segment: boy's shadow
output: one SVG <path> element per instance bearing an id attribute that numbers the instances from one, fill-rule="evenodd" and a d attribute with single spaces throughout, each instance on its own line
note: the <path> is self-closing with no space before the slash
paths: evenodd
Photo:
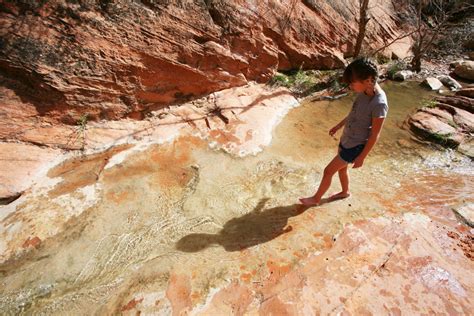
<path id="1" fill-rule="evenodd" d="M 264 243 L 292 230 L 291 226 L 287 227 L 288 218 L 301 214 L 310 207 L 299 204 L 272 208 L 263 210 L 264 206 L 268 199 L 262 199 L 258 204 L 253 211 L 241 217 L 232 219 L 226 223 L 221 231 L 217 234 L 196 233 L 188 235 L 179 240 L 176 245 L 176 249 L 186 252 L 196 252 L 204 249 L 214 244 L 218 244 L 225 248 L 226 251 L 237 251 L 251 247 L 258 244 Z"/>

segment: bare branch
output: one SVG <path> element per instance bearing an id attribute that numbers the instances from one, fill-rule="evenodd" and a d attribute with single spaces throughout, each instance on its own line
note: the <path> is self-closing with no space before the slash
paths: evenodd
<path id="1" fill-rule="evenodd" d="M 381 51 L 388 47 L 397 41 L 407 37 L 410 36 L 418 31 L 416 29 L 408 33 L 403 34 L 394 39 L 387 44 L 386 44 L 381 47 L 370 53 L 370 56 L 374 56 L 375 55 Z"/>

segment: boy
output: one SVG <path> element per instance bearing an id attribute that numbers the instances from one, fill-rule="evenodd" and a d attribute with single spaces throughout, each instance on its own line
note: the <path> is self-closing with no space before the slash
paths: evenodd
<path id="1" fill-rule="evenodd" d="M 346 198 L 350 196 L 349 187 L 348 164 L 353 162 L 353 168 L 358 168 L 362 166 L 365 159 L 377 141 L 385 118 L 388 111 L 388 105 L 386 95 L 376 81 L 378 76 L 377 66 L 373 62 L 366 58 L 358 58 L 348 65 L 343 74 L 343 81 L 349 84 L 350 88 L 358 94 L 353 104 L 351 111 L 347 117 L 330 129 L 329 133 L 332 137 L 338 130 L 344 126 L 343 134 L 340 140 L 338 153 L 327 166 L 324 171 L 320 185 L 316 193 L 311 197 L 299 199 L 301 203 L 307 206 L 319 205 L 323 196 L 330 186 L 333 175 L 338 172 L 341 185 L 342 191 L 329 197 L 329 201 Z"/>

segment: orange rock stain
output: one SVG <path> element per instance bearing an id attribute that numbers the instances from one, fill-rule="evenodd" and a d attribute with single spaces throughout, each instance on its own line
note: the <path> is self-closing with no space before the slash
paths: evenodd
<path id="1" fill-rule="evenodd" d="M 191 285 L 190 278 L 185 275 L 172 273 L 169 280 L 168 286 L 166 291 L 166 295 L 170 302 L 171 303 L 173 315 L 180 315 L 188 310 L 192 306 L 191 297 Z"/>
<path id="2" fill-rule="evenodd" d="M 135 197 L 135 194 L 127 191 L 121 191 L 117 192 L 112 191 L 108 192 L 107 191 L 106 198 L 110 201 L 111 201 L 117 205 L 119 204 L 123 204 L 126 201 Z"/>
<path id="3" fill-rule="evenodd" d="M 127 311 L 132 309 L 136 307 L 136 305 L 137 305 L 143 301 L 143 298 L 139 299 L 136 299 L 134 298 L 121 308 L 121 311 Z"/>
<path id="4" fill-rule="evenodd" d="M 24 248 L 28 248 L 30 246 L 35 248 L 39 248 L 40 244 L 41 244 L 41 240 L 38 236 L 32 238 L 28 237 L 27 240 L 23 243 L 22 247 Z"/>
<path id="5" fill-rule="evenodd" d="M 61 195 L 73 192 L 79 188 L 93 184 L 98 181 L 99 176 L 111 157 L 116 154 L 131 147 L 131 145 L 124 145 L 122 146 L 118 146 L 106 151 L 81 158 L 73 158 L 64 162 L 50 170 L 47 175 L 51 178 L 62 177 L 63 181 L 57 184 L 48 194 L 51 199 Z"/>

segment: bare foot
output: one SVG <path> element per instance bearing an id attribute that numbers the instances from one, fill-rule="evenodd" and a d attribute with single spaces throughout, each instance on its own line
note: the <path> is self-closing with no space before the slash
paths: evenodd
<path id="1" fill-rule="evenodd" d="M 317 199 L 314 197 L 311 197 L 307 198 L 302 198 L 298 200 L 304 205 L 307 206 L 312 206 L 319 205 L 321 201 L 319 200 L 321 199 Z"/>
<path id="2" fill-rule="evenodd" d="M 329 198 L 329 201 L 333 201 L 343 199 L 350 197 L 351 194 L 348 192 L 339 192 L 339 193 L 331 195 Z"/>

